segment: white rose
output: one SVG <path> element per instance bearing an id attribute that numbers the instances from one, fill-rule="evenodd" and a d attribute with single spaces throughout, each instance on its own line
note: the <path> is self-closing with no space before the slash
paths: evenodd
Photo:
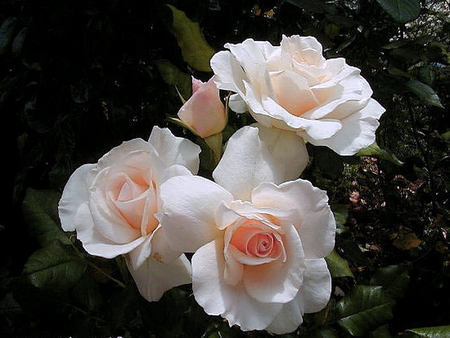
<path id="1" fill-rule="evenodd" d="M 283 36 L 281 46 L 273 46 L 268 42 L 261 42 L 248 39 L 239 44 L 225 44 L 229 51 L 222 51 L 214 55 L 211 61 L 212 68 L 216 76 L 215 81 L 220 89 L 232 91 L 236 93 L 230 100 L 230 107 L 238 113 L 248 110 L 257 121 L 267 126 L 295 132 L 313 145 L 329 147 L 341 155 L 353 155 L 359 150 L 368 146 L 375 141 L 375 132 L 379 124 L 378 120 L 385 110 L 378 102 L 371 98 L 372 91 L 368 83 L 360 74 L 360 69 L 347 65 L 344 58 L 325 59 L 322 54 L 322 45 L 313 37 Z"/>
<path id="2" fill-rule="evenodd" d="M 291 175 L 284 166 L 277 166 L 276 144 L 287 140 L 264 139 L 266 135 L 254 127 L 244 127 L 231 137 L 223 157 L 213 175 L 216 182 L 197 176 L 180 176 L 169 179 L 161 187 L 161 199 L 164 205 L 161 223 L 170 245 L 175 250 L 195 252 L 192 258 L 193 290 L 195 298 L 208 314 L 221 316 L 227 319 L 230 325 L 239 325 L 242 330 L 264 329 L 277 334 L 292 332 L 301 324 L 303 314 L 321 310 L 328 302 L 331 290 L 331 278 L 324 257 L 330 253 L 334 246 L 335 222 L 325 192 L 312 186 L 310 182 L 301 179 L 280 183 Z"/>
<path id="3" fill-rule="evenodd" d="M 164 292 L 174 286 L 190 283 L 190 263 L 183 254 L 170 250 L 160 224 L 155 214 L 160 211 L 159 194 L 160 185 L 170 177 L 178 175 L 191 175 L 198 171 L 200 147 L 187 140 L 176 137 L 167 129 L 154 127 L 148 142 L 141 139 L 134 139 L 123 143 L 106 154 L 95 164 L 86 164 L 77 169 L 71 176 L 64 189 L 58 208 L 62 226 L 65 231 L 76 231 L 79 239 L 88 253 L 106 258 L 111 258 L 125 254 L 127 265 L 142 295 L 149 301 L 158 300 Z"/>

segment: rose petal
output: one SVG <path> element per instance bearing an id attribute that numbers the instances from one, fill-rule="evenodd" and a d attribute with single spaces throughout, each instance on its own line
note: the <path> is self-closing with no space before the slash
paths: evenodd
<path id="1" fill-rule="evenodd" d="M 75 217 L 80 206 L 88 200 L 90 186 L 95 176 L 95 172 L 96 164 L 85 164 L 74 171 L 74 172 L 70 177 L 64 188 L 61 198 L 58 205 L 58 211 L 61 222 L 61 225 L 64 231 L 75 231 Z"/>
<path id="2" fill-rule="evenodd" d="M 328 269 L 325 259 L 308 259 L 304 262 L 306 267 L 302 286 L 299 293 L 298 297 L 301 298 L 304 305 L 304 309 L 305 313 L 313 313 L 322 310 L 327 304 L 330 298 L 332 283 L 331 275 Z"/>
<path id="3" fill-rule="evenodd" d="M 162 160 L 169 166 L 175 164 L 183 165 L 189 169 L 193 174 L 197 173 L 199 166 L 199 154 L 201 151 L 200 147 L 192 142 L 184 138 L 174 136 L 168 128 L 161 128 L 154 126 L 148 142 L 157 150 L 157 151 Z"/>
<path id="4" fill-rule="evenodd" d="M 153 234 L 152 234 L 145 236 L 145 241 L 143 242 L 137 247 L 128 253 L 130 265 L 134 268 L 132 269 L 137 269 L 147 260 L 150 255 L 152 251 L 152 242 Z"/>
<path id="5" fill-rule="evenodd" d="M 84 248 L 89 254 L 106 258 L 113 258 L 131 251 L 143 243 L 146 239 L 146 237 L 137 237 L 133 240 L 127 241 L 123 243 L 116 243 L 105 237 L 97 229 L 92 218 L 91 212 L 86 202 L 79 207 L 75 220 L 75 224 L 78 239 L 82 242 Z"/>
<path id="6" fill-rule="evenodd" d="M 274 96 L 274 92 L 271 85 L 269 74 L 266 69 L 261 67 L 266 61 L 266 52 L 271 49 L 272 46 L 269 42 L 261 41 L 256 42 L 252 39 L 247 39 L 239 44 L 231 44 L 229 43 L 225 44 L 225 48 L 228 48 L 244 70 L 247 79 L 251 82 L 258 83 L 258 87 L 259 93 L 263 96 Z"/>
<path id="7" fill-rule="evenodd" d="M 280 259 L 270 263 L 255 266 L 245 265 L 243 275 L 245 288 L 248 294 L 253 298 L 263 303 L 286 303 L 292 300 L 296 295 L 302 283 L 304 268 L 304 254 L 301 241 L 297 231 L 293 226 L 285 225 L 283 229 L 285 233 L 282 237 L 286 252 L 287 260 L 284 262 Z"/>
<path id="8" fill-rule="evenodd" d="M 303 321 L 302 317 L 304 313 L 313 313 L 322 310 L 327 304 L 330 298 L 331 292 L 331 277 L 324 259 L 313 259 L 311 260 L 305 260 L 306 269 L 304 275 L 303 284 L 297 296 L 290 302 L 284 305 L 281 311 L 272 323 L 268 326 L 267 330 L 272 333 L 277 334 L 283 334 L 295 331 Z"/>
<path id="9" fill-rule="evenodd" d="M 343 126 L 342 122 L 337 119 L 306 120 L 305 118 L 304 125 L 304 132 L 300 131 L 297 133 L 302 137 L 316 146 L 317 140 L 321 141 L 326 140 L 337 134 L 338 132 L 342 130 Z"/>
<path id="10" fill-rule="evenodd" d="M 269 130 L 252 126 L 247 126 L 238 130 L 229 140 L 226 148 L 221 160 L 214 171 L 213 176 L 216 182 L 232 193 L 236 199 L 248 200 L 253 189 L 262 182 L 270 181 L 279 183 L 288 180 L 297 178 L 306 166 L 308 159 L 306 148 L 302 139 L 293 134 L 283 133 L 276 130 Z"/>
<path id="11" fill-rule="evenodd" d="M 170 179 L 161 185 L 160 190 L 160 197 L 163 204 L 163 214 L 159 216 L 163 230 L 170 242 L 171 249 L 187 252 L 193 252 L 206 243 L 214 239 L 218 230 L 215 220 L 215 214 L 219 204 L 223 201 L 228 202 L 233 199 L 232 195 L 219 185 L 207 179 L 197 176 L 178 176 Z"/>
<path id="12" fill-rule="evenodd" d="M 301 117 L 294 116 L 288 112 L 275 101 L 271 98 L 267 97 L 262 99 L 263 107 L 262 112 L 255 111 L 250 104 L 252 116 L 259 122 L 268 127 L 274 127 L 282 130 L 295 131 L 307 140 L 314 139 L 324 139 L 329 138 L 338 132 L 342 127 L 341 121 L 332 119 L 312 120 Z"/>
<path id="13" fill-rule="evenodd" d="M 150 144 L 142 139 L 136 138 L 131 140 L 125 141 L 118 146 L 114 147 L 107 153 L 100 158 L 97 165 L 99 169 L 103 169 L 108 167 L 115 166 L 122 163 L 127 163 L 124 159 L 131 156 L 135 156 L 136 152 L 148 154 L 156 154 L 154 147 Z M 138 161 L 143 158 L 138 156 L 134 158 Z"/>
<path id="14" fill-rule="evenodd" d="M 299 74 L 289 71 L 284 71 L 271 78 L 274 89 L 276 93 L 278 103 L 291 114 L 298 117 L 319 105 L 319 102 L 312 91 L 306 79 Z"/>
<path id="15" fill-rule="evenodd" d="M 244 265 L 236 259 L 234 254 L 228 250 L 224 250 L 224 255 L 226 264 L 225 264 L 223 276 L 225 282 L 231 286 L 235 286 L 242 281 L 244 270 Z"/>
<path id="16" fill-rule="evenodd" d="M 258 124 L 255 125 L 259 128 L 259 137 L 267 147 L 271 155 L 276 159 L 275 162 L 280 164 L 280 169 L 285 172 L 281 175 L 285 181 L 289 180 L 293 180 L 299 177 L 308 164 L 309 157 L 304 140 L 293 132 L 288 132 L 278 129 L 272 128 L 268 128 Z"/>
<path id="17" fill-rule="evenodd" d="M 250 297 L 241 284 L 237 285 L 230 285 L 225 282 L 223 278 L 223 272 L 225 267 L 225 263 L 223 255 L 223 243 L 219 240 L 208 243 L 199 249 L 192 258 L 193 279 L 192 281 L 194 296 L 199 305 L 203 307 L 206 313 L 213 315 L 220 315 L 227 319 L 230 326 L 237 324 L 245 331 L 259 329 L 265 329 L 273 320 L 282 307 L 282 304 L 276 303 L 261 303 Z"/>
<path id="18" fill-rule="evenodd" d="M 284 334 L 289 333 L 294 331 L 301 325 L 303 321 L 304 307 L 302 300 L 297 297 L 294 300 L 286 304 L 283 304 L 283 308 L 266 330 L 272 333 L 277 334 Z"/>
<path id="19" fill-rule="evenodd" d="M 287 54 L 295 61 L 300 63 L 304 63 L 309 65 L 322 66 L 325 61 L 325 59 L 322 54 L 322 45 L 318 42 L 316 38 L 311 36 L 300 36 L 296 35 L 288 37 L 283 34 L 282 39 L 280 44 L 282 52 Z"/>
<path id="20" fill-rule="evenodd" d="M 298 210 L 299 215 L 302 217 L 301 224 L 294 224 L 299 232 L 305 254 L 305 259 L 324 257 L 330 253 L 334 246 L 335 230 L 336 230 L 334 217 L 328 204 L 328 198 L 325 191 L 319 189 L 313 186 L 309 181 L 298 179 L 299 180 L 282 183 L 279 187 L 272 183 L 263 183 L 253 191 L 251 200 L 254 204 L 263 207 L 278 208 L 282 210 Z"/>
<path id="21" fill-rule="evenodd" d="M 241 218 L 256 219 L 278 230 L 282 222 L 280 221 L 286 221 L 293 224 L 300 223 L 302 219 L 297 209 L 279 209 L 277 205 L 274 208 L 263 205 L 258 205 L 258 200 L 252 202 L 237 200 L 230 203 L 221 203 L 217 209 L 216 218 L 216 222 L 220 230 L 224 229 Z"/>
<path id="22" fill-rule="evenodd" d="M 93 183 L 91 189 L 91 193 L 89 201 L 89 211 L 93 220 L 93 223 L 96 231 L 111 242 L 119 244 L 124 244 L 134 240 L 141 235 L 140 229 L 133 228 L 123 216 L 114 204 L 114 202 L 104 189 L 107 184 L 109 169 L 107 168 L 99 173 Z M 79 230 L 77 225 L 77 227 L 77 233 Z M 80 225 L 84 228 L 86 226 Z"/>
<path id="23" fill-rule="evenodd" d="M 378 119 L 385 110 L 378 102 L 373 99 L 370 99 L 366 106 L 362 110 L 347 117 L 342 123 L 342 129 L 332 137 L 328 139 L 318 140 L 313 140 L 306 136 L 303 137 L 316 146 L 326 146 L 332 149 L 341 156 L 351 156 L 361 149 L 365 148 L 372 144 L 375 140 L 376 136 L 375 132 L 379 125 Z"/>
<path id="24" fill-rule="evenodd" d="M 151 244 L 152 248 L 152 257 L 157 260 L 163 263 L 171 263 L 177 259 L 182 253 L 181 251 L 176 251 L 170 248 L 169 240 L 166 236 L 160 225 L 154 232 L 153 231 Z"/>
<path id="25" fill-rule="evenodd" d="M 214 80 L 218 88 L 224 90 L 233 91 L 239 94 L 243 94 L 245 90 L 243 80 L 246 79 L 246 75 L 242 68 L 239 64 L 234 56 L 230 52 L 226 51 L 220 51 L 214 55 L 211 59 L 210 63 L 215 75 Z"/>
<path id="26" fill-rule="evenodd" d="M 192 94 L 194 94 L 204 83 L 204 82 L 191 76 L 192 88 Z"/>
<path id="27" fill-rule="evenodd" d="M 135 269 L 130 262 L 128 256 L 126 261 L 129 270 L 136 284 L 141 295 L 148 301 L 157 301 L 162 297 L 164 293 L 172 288 L 181 285 L 191 283 L 191 268 L 188 259 L 183 255 L 171 264 L 159 262 L 151 257 L 146 260 L 139 268 Z"/>
<path id="28" fill-rule="evenodd" d="M 219 184 L 232 193 L 236 199 L 249 200 L 252 189 L 260 183 L 266 181 L 278 181 L 282 180 L 280 173 L 274 172 L 279 168 L 259 137 L 259 130 L 255 127 L 246 126 L 238 130 L 229 140 L 222 158 L 213 173 L 214 180 Z"/>
<path id="29" fill-rule="evenodd" d="M 129 177 L 125 177 L 125 184 L 123 184 L 118 197 L 113 203 L 122 216 L 126 219 L 127 223 L 134 228 L 140 230 L 141 234 L 144 235 L 154 230 L 158 224 L 158 221 L 153 216 L 157 210 L 157 198 L 153 186 L 149 187 L 139 186 L 132 181 Z M 138 194 L 138 196 L 133 196 Z"/>
<path id="30" fill-rule="evenodd" d="M 230 109 L 239 114 L 244 113 L 248 111 L 248 108 L 246 103 L 240 96 L 236 94 L 231 94 L 228 102 Z"/>

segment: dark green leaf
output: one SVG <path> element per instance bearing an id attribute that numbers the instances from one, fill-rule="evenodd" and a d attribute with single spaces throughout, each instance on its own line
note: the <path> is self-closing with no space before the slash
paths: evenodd
<path id="1" fill-rule="evenodd" d="M 15 17 L 9 17 L 4 21 L 0 27 L 0 55 L 3 55 L 5 53 L 13 38 L 18 19 Z"/>
<path id="2" fill-rule="evenodd" d="M 420 5 L 419 0 L 376 0 L 386 12 L 394 18 L 394 20 L 400 23 L 405 23 L 414 20 L 419 15 L 420 11 Z"/>
<path id="3" fill-rule="evenodd" d="M 342 204 L 330 203 L 330 206 L 333 212 L 336 224 L 337 229 L 337 233 L 342 233 L 346 231 L 347 230 L 345 226 L 348 216 L 348 205 Z"/>
<path id="4" fill-rule="evenodd" d="M 328 267 L 332 276 L 332 277 L 336 278 L 343 277 L 350 277 L 354 278 L 354 276 L 352 272 L 349 267 L 348 262 L 340 256 L 337 252 L 333 250 L 329 255 L 325 257 Z"/>
<path id="5" fill-rule="evenodd" d="M 338 338 L 338 337 L 335 332 L 328 328 L 321 328 L 313 333 L 312 338 Z"/>
<path id="6" fill-rule="evenodd" d="M 56 289 L 66 289 L 72 287 L 81 277 L 86 267 L 86 263 L 68 246 L 63 245 L 60 241 L 55 241 L 45 247 L 34 252 L 29 258 L 25 265 L 23 273 L 34 286 L 39 288 Z"/>
<path id="7" fill-rule="evenodd" d="M 443 139 L 447 141 L 450 140 L 450 131 L 447 131 L 442 134 L 440 135 L 444 138 Z"/>
<path id="8" fill-rule="evenodd" d="M 412 92 L 418 96 L 426 105 L 430 105 L 442 108 L 444 108 L 441 103 L 439 96 L 436 93 L 431 87 L 424 83 L 417 80 L 410 80 L 406 83 L 406 87 Z"/>
<path id="9" fill-rule="evenodd" d="M 209 62 L 215 52 L 213 48 L 208 44 L 203 35 L 198 22 L 194 22 L 189 19 L 184 12 L 170 5 L 166 5 L 171 9 L 173 16 L 173 27 L 178 44 L 182 52 L 183 58 L 190 66 L 196 70 L 206 72 L 210 72 L 211 70 Z"/>
<path id="10" fill-rule="evenodd" d="M 404 294 L 408 285 L 410 279 L 407 266 L 405 265 L 392 265 L 384 267 L 378 269 L 371 279 L 370 282 L 371 285 L 378 285 L 382 286 L 391 297 L 396 298 L 401 298 Z"/>
<path id="11" fill-rule="evenodd" d="M 446 338 L 450 337 L 450 325 L 445 326 L 429 327 L 410 329 L 406 331 L 411 333 L 415 334 L 417 337 L 426 338 Z"/>
<path id="12" fill-rule="evenodd" d="M 93 311 L 98 310 L 102 303 L 103 299 L 100 290 L 100 285 L 93 280 L 90 274 L 84 274 L 81 278 L 75 285 L 71 292 L 72 295 L 77 302 L 83 306 L 83 308 Z"/>
<path id="13" fill-rule="evenodd" d="M 387 160 L 391 162 L 396 165 L 400 166 L 404 163 L 398 159 L 394 154 L 386 150 L 382 149 L 378 146 L 377 142 L 374 142 L 372 145 L 357 152 L 356 156 L 372 156 L 377 157 L 381 159 Z"/>
<path id="14" fill-rule="evenodd" d="M 393 318 L 392 309 L 394 302 L 384 291 L 382 287 L 380 286 L 356 285 L 349 294 L 337 303 L 336 309 L 338 317 L 338 322 L 350 335 L 357 337 L 361 337 L 368 332 L 373 330 L 386 323 Z"/>
<path id="15" fill-rule="evenodd" d="M 12 44 L 12 52 L 15 57 L 19 57 L 23 49 L 24 42 L 26 38 L 28 32 L 28 28 L 26 27 L 22 29 L 15 37 Z"/>
<path id="16" fill-rule="evenodd" d="M 189 74 L 185 73 L 180 70 L 174 65 L 170 61 L 163 59 L 159 60 L 155 60 L 155 64 L 164 81 L 168 84 L 175 87 L 179 92 L 182 97 L 186 100 L 190 97 L 191 93 L 191 78 Z"/>
<path id="17" fill-rule="evenodd" d="M 342 250 L 342 255 L 351 263 L 359 267 L 362 266 L 367 266 L 370 264 L 369 261 L 365 255 L 362 251 L 360 247 L 355 241 L 355 240 L 351 238 L 347 238 L 340 241 L 339 245 Z"/>
<path id="18" fill-rule="evenodd" d="M 375 330 L 368 333 L 367 338 L 392 338 L 392 336 L 389 330 L 389 326 L 387 325 L 383 325 Z"/>
<path id="19" fill-rule="evenodd" d="M 51 190 L 36 190 L 29 188 L 26 193 L 23 203 L 23 212 L 24 218 L 29 230 L 30 234 L 37 239 L 40 245 L 44 247 L 56 240 L 59 240 L 65 244 L 69 244 L 69 240 L 63 231 L 60 226 L 57 207 L 60 196 L 58 192 Z"/>

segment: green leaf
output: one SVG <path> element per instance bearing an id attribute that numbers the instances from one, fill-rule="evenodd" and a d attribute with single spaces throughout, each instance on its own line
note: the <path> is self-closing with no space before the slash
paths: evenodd
<path id="1" fill-rule="evenodd" d="M 425 104 L 435 106 L 440 108 L 444 108 L 441 102 L 439 97 L 436 93 L 431 87 L 424 83 L 420 81 L 416 80 L 410 80 L 406 83 L 406 87 L 412 92 L 418 96 Z"/>
<path id="2" fill-rule="evenodd" d="M 183 72 L 169 61 L 165 59 L 155 60 L 155 64 L 164 81 L 168 84 L 176 87 L 182 97 L 186 99 L 191 96 L 191 78 L 189 74 Z"/>
<path id="3" fill-rule="evenodd" d="M 450 140 L 450 131 L 446 131 L 448 132 L 443 132 L 445 133 L 441 134 L 442 138 L 446 141 Z"/>
<path id="4" fill-rule="evenodd" d="M 392 308 L 395 302 L 386 294 L 381 286 L 356 285 L 349 294 L 337 303 L 336 309 L 338 317 L 338 324 L 344 328 L 350 335 L 357 337 L 362 337 L 366 333 L 375 329 L 393 319 Z"/>
<path id="5" fill-rule="evenodd" d="M 312 338 L 338 338 L 338 337 L 331 329 L 327 328 L 321 328 L 319 329 L 313 333 Z"/>
<path id="6" fill-rule="evenodd" d="M 28 28 L 26 27 L 19 31 L 19 32 L 15 37 L 12 44 L 12 52 L 15 57 L 19 57 L 23 49 L 24 43 L 28 32 Z"/>
<path id="7" fill-rule="evenodd" d="M 370 265 L 369 261 L 365 254 L 362 252 L 361 248 L 351 236 L 347 238 L 341 238 L 339 245 L 340 249 L 342 250 L 342 254 L 352 265 L 360 267 L 366 267 Z"/>
<path id="8" fill-rule="evenodd" d="M 347 229 L 345 226 L 348 216 L 348 205 L 344 204 L 330 203 L 330 206 L 334 215 L 335 221 L 336 223 L 337 233 L 342 233 L 346 231 Z"/>
<path id="9" fill-rule="evenodd" d="M 84 274 L 80 279 L 74 286 L 74 287 L 71 291 L 72 296 L 77 302 L 90 311 L 95 311 L 99 309 L 103 302 L 102 294 L 100 290 L 100 284 L 94 281 L 90 275 L 91 274 Z M 123 303 L 123 298 L 121 303 Z"/>
<path id="10" fill-rule="evenodd" d="M 377 142 L 374 142 L 373 144 L 357 152 L 356 156 L 372 156 L 389 161 L 398 166 L 404 165 L 403 164 L 403 162 L 398 159 L 394 154 L 386 150 L 382 149 L 378 146 Z"/>
<path id="11" fill-rule="evenodd" d="M 183 11 L 179 10 L 171 5 L 166 5 L 171 9 L 173 17 L 173 26 L 178 45 L 181 49 L 183 59 L 193 68 L 198 71 L 211 72 L 210 64 L 209 63 L 211 58 L 215 52 L 213 48 L 206 41 L 202 33 L 198 22 L 194 22 L 189 19 Z"/>
<path id="12" fill-rule="evenodd" d="M 367 338 L 392 338 L 392 336 L 389 330 L 389 326 L 388 325 L 384 325 L 367 334 Z"/>
<path id="13" fill-rule="evenodd" d="M 213 160 L 215 164 L 216 167 L 222 155 L 223 147 L 222 143 L 223 139 L 223 135 L 222 133 L 218 133 L 204 138 L 204 140 L 211 150 L 213 155 Z"/>
<path id="14" fill-rule="evenodd" d="M 420 12 L 420 5 L 419 0 L 377 0 L 381 7 L 396 21 L 400 23 L 406 23 L 413 20 L 417 18 Z"/>
<path id="15" fill-rule="evenodd" d="M 325 257 L 327 264 L 331 274 L 334 278 L 346 277 L 350 277 L 354 278 L 354 276 L 351 270 L 350 270 L 348 262 L 340 256 L 339 255 L 334 249 L 329 255 Z"/>
<path id="16" fill-rule="evenodd" d="M 22 206 L 25 223 L 27 224 L 30 235 L 36 238 L 40 245 L 44 247 L 56 240 L 60 240 L 62 243 L 71 244 L 60 226 L 57 208 L 60 195 L 58 192 L 50 190 L 36 190 L 28 188 Z"/>
<path id="17" fill-rule="evenodd" d="M 416 328 L 407 330 L 406 332 L 412 333 L 416 335 L 417 337 L 430 338 L 445 338 L 450 337 L 450 324 L 445 326 L 428 327 L 422 328 Z"/>
<path id="18" fill-rule="evenodd" d="M 10 17 L 5 20 L 4 21 L 0 27 L 0 55 L 3 55 L 5 53 L 13 38 L 14 33 L 17 25 L 18 19 L 15 17 Z"/>
<path id="19" fill-rule="evenodd" d="M 208 171 L 212 172 L 215 168 L 216 167 L 218 162 L 217 155 L 204 139 L 203 139 L 199 137 L 196 139 L 196 143 L 200 146 L 201 150 L 201 152 L 199 156 L 200 158 L 200 163 L 202 168 Z"/>
<path id="20" fill-rule="evenodd" d="M 407 265 L 392 265 L 384 267 L 378 269 L 371 279 L 370 282 L 371 285 L 379 285 L 383 287 L 387 293 L 393 298 L 401 298 L 405 293 L 409 283 L 410 277 L 408 271 Z"/>
<path id="21" fill-rule="evenodd" d="M 43 248 L 36 251 L 29 257 L 25 265 L 23 273 L 34 286 L 38 288 L 55 289 L 66 289 L 72 287 L 82 276 L 86 267 L 86 263 L 68 246 L 63 245 L 60 241 L 55 241 Z"/>

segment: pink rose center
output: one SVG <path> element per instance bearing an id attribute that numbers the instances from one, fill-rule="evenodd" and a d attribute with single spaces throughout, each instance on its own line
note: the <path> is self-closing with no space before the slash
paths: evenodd
<path id="1" fill-rule="evenodd" d="M 319 99 L 311 89 L 309 83 L 305 78 L 298 74 L 292 73 L 281 73 L 271 78 L 272 85 L 276 95 L 278 104 L 291 114 L 298 117 L 302 116 L 305 113 L 316 107 L 320 104 Z"/>
<path id="2" fill-rule="evenodd" d="M 112 185 L 109 194 L 113 204 L 127 224 L 141 232 L 141 236 L 152 232 L 157 227 L 158 222 L 154 216 L 156 209 L 157 202 L 156 197 L 156 191 L 153 182 L 149 183 L 141 177 L 130 177 L 124 173 L 120 173 L 112 176 Z"/>
<path id="3" fill-rule="evenodd" d="M 259 227 L 252 227 L 242 226 L 235 231 L 231 239 L 230 243 L 241 252 L 250 257 L 277 259 L 281 254 L 282 250 L 282 245 L 279 238 L 273 233 Z"/>

